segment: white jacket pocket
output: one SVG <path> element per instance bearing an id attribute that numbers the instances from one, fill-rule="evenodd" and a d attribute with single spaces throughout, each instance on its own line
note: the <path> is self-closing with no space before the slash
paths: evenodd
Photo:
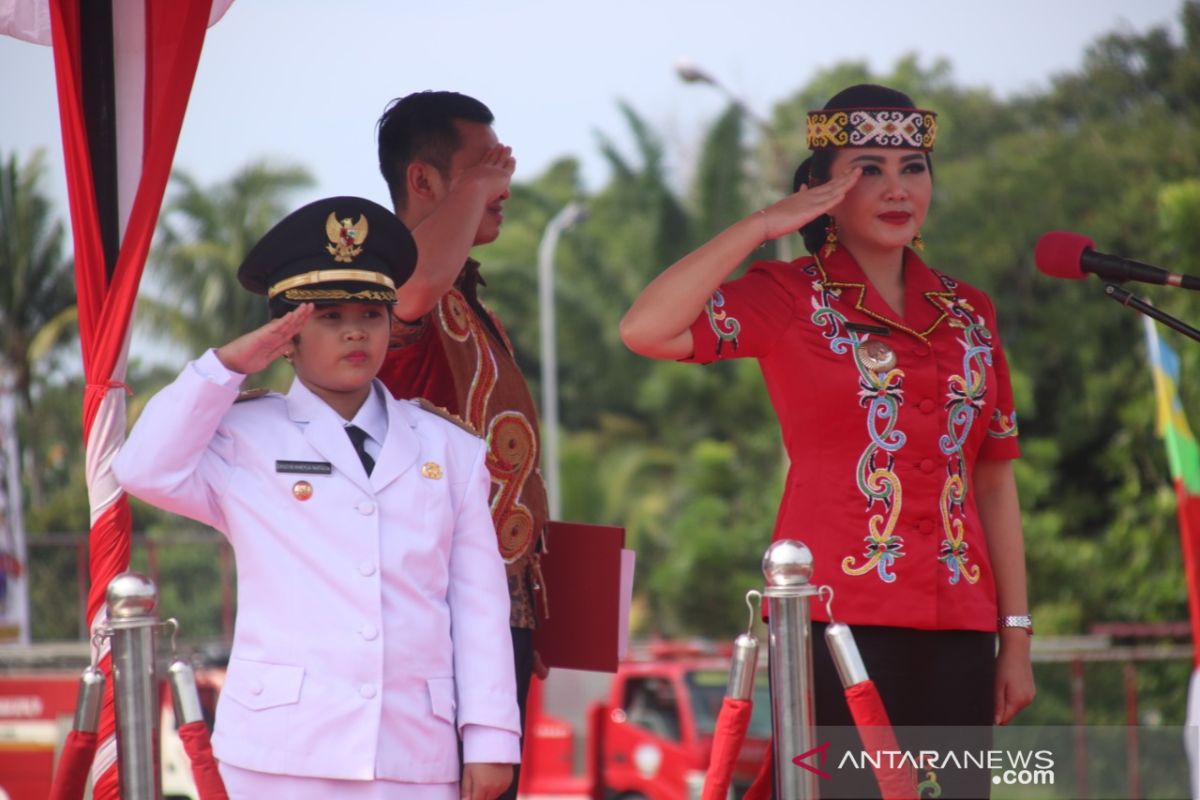
<path id="1" fill-rule="evenodd" d="M 304 668 L 299 666 L 255 661 L 234 658 L 230 660 L 226 681 L 222 693 L 248 709 L 261 710 L 298 702 L 304 677 Z"/>
<path id="2" fill-rule="evenodd" d="M 431 711 L 434 716 L 452 724 L 455 723 L 456 704 L 455 693 L 455 678 L 429 678 L 427 682 L 430 697 Z"/>

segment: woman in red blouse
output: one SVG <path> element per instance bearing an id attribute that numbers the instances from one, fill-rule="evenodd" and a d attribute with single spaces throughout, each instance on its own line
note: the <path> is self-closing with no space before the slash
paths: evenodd
<path id="1" fill-rule="evenodd" d="M 650 357 L 706 363 L 732 357 L 758 358 L 791 461 L 773 537 L 803 540 L 814 553 L 814 583 L 833 586 L 836 618 L 853 626 L 866 663 L 895 725 L 987 726 L 1006 723 L 1034 697 L 1022 532 L 1012 462 L 1019 454 L 1011 387 L 992 302 L 984 293 L 926 266 L 915 251 L 932 195 L 931 152 L 936 134 L 936 114 L 916 108 L 908 96 L 886 87 L 859 84 L 840 93 L 808 117 L 808 143 L 815 153 L 797 170 L 795 193 L 744 218 L 668 268 L 642 292 L 621 322 L 621 336 L 631 350 Z M 831 661 L 823 646 L 824 604 L 813 603 L 818 724 L 851 725 Z M 755 262 L 742 278 L 725 280 L 761 243 L 799 230 L 811 255 L 793 262 Z M 988 773 L 978 770 L 962 793 L 987 796 Z"/>

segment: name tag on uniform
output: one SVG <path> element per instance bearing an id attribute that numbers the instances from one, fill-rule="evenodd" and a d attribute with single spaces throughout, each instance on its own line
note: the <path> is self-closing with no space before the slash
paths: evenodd
<path id="1" fill-rule="evenodd" d="M 851 331 L 859 333 L 866 333 L 881 336 L 889 336 L 892 330 L 886 326 L 873 325 L 869 324 L 847 323 L 846 328 Z"/>
<path id="2" fill-rule="evenodd" d="M 321 474 L 327 475 L 332 473 L 332 466 L 330 462 L 310 461 L 298 461 L 276 460 L 276 472 L 282 473 Z"/>

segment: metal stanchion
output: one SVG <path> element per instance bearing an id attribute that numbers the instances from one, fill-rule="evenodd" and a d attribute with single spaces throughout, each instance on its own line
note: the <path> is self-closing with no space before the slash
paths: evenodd
<path id="1" fill-rule="evenodd" d="M 813 772 L 795 767 L 791 759 L 813 749 L 815 743 L 810 598 L 820 591 L 811 582 L 813 561 L 811 551 L 803 544 L 794 540 L 777 540 L 766 550 L 762 566 L 766 582 L 764 596 L 769 599 L 769 664 L 772 694 L 772 719 L 775 754 L 774 761 L 776 796 L 780 800 L 815 800 L 818 796 L 817 776 Z"/>
<path id="2" fill-rule="evenodd" d="M 851 630 L 846 624 L 832 621 L 832 614 L 829 615 L 831 620 L 826 629 L 825 638 L 840 679 L 845 689 L 868 680 L 869 676 Z"/>
<path id="3" fill-rule="evenodd" d="M 188 662 L 180 658 L 175 658 L 167 669 L 173 704 L 176 728 L 189 723 L 204 720 L 203 709 L 196 684 L 194 669 Z"/>
<path id="4" fill-rule="evenodd" d="M 761 593 L 751 590 L 746 597 L 746 602 L 750 612 L 746 632 L 736 638 L 733 647 L 730 672 L 725 696 L 731 699 L 742 700 L 751 700 L 757 670 L 759 642 L 753 631 L 756 614 L 760 613 L 751 600 L 752 596 L 761 599 Z"/>
<path id="5" fill-rule="evenodd" d="M 122 800 L 161 800 L 160 740 L 160 712 L 156 666 L 156 633 L 160 623 L 156 614 L 158 598 L 155 582 L 135 572 L 124 572 L 109 583 L 106 596 L 108 634 L 111 638 L 112 664 L 119 758 L 118 771 Z"/>
<path id="6" fill-rule="evenodd" d="M 106 680 L 103 672 L 93 664 L 86 667 L 81 677 L 73 725 L 73 730 L 83 733 L 96 733 L 97 731 Z"/>

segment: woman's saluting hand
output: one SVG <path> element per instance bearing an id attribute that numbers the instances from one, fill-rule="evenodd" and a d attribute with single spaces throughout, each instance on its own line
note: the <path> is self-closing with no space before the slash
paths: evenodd
<path id="1" fill-rule="evenodd" d="M 294 349 L 293 337 L 297 335 L 314 312 L 316 306 L 312 303 L 303 303 L 277 319 L 273 319 L 264 325 L 239 337 L 217 349 L 217 357 L 228 370 L 247 375 L 254 374 L 266 368 L 280 356 L 288 357 Z"/>
<path id="2" fill-rule="evenodd" d="M 737 222 L 669 267 L 644 289 L 621 321 L 621 338 L 632 351 L 652 358 L 679 359 L 692 355 L 694 346 L 690 327 L 716 288 L 763 242 L 792 233 L 836 207 L 858 180 L 863 172 L 858 167 L 815 187 L 802 186 L 799 191 Z"/>
<path id="3" fill-rule="evenodd" d="M 824 183 L 811 188 L 807 185 L 802 185 L 799 191 L 782 199 L 763 209 L 761 213 L 765 226 L 763 240 L 772 240 L 794 232 L 836 207 L 861 176 L 862 168 L 855 168 Z"/>

